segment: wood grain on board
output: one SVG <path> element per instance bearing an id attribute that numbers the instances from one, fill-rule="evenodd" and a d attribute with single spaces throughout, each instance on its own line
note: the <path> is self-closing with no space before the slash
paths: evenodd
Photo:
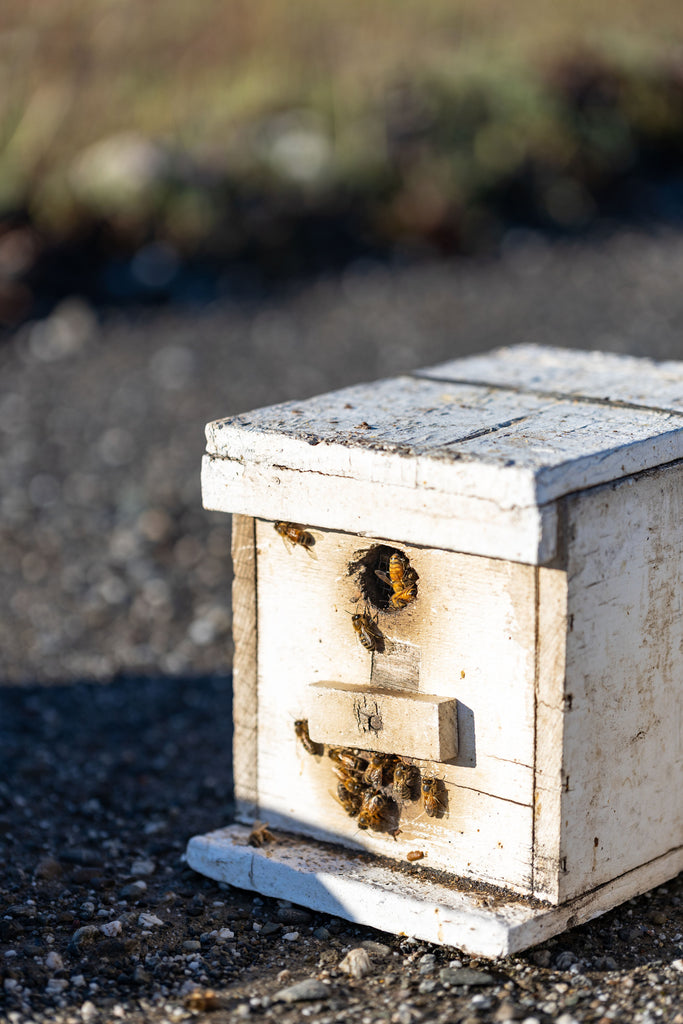
<path id="1" fill-rule="evenodd" d="M 203 493 L 207 506 L 272 519 L 306 520 L 314 509 L 316 523 L 322 527 L 419 543 L 428 538 L 433 546 L 536 564 L 547 564 L 556 556 L 556 501 L 565 495 L 683 458 L 683 377 L 679 365 L 522 346 L 419 371 L 413 375 L 355 386 L 303 401 L 285 403 L 208 424 Z"/>
<path id="2" fill-rule="evenodd" d="M 416 847 L 426 849 L 431 865 L 530 892 L 532 863 L 536 569 L 530 566 L 405 545 L 402 549 L 419 576 L 417 599 L 400 611 L 377 612 L 377 623 L 387 641 L 385 655 L 372 654 L 359 643 L 350 615 L 363 606 L 356 577 L 347 573 L 359 543 L 356 536 L 314 529 L 315 560 L 305 550 L 286 547 L 270 522 L 256 521 L 258 564 L 258 775 L 260 816 L 269 823 L 399 857 Z M 447 796 L 444 817 L 430 819 L 418 798 L 400 805 L 399 836 L 360 830 L 335 797 L 338 781 L 331 759 L 309 755 L 295 736 L 294 723 L 315 713 L 312 684 L 333 681 L 336 686 L 372 687 L 373 663 L 408 645 L 420 648 L 419 690 L 407 689 L 403 698 L 412 709 L 417 693 L 457 701 L 458 755 L 442 762 L 412 757 L 420 773 L 438 778 Z M 330 717 L 326 742 L 344 746 L 347 741 L 341 725 L 335 733 L 336 718 Z"/>
<path id="3" fill-rule="evenodd" d="M 234 647 L 233 668 L 233 766 L 236 812 L 240 819 L 250 819 L 255 812 L 258 798 L 257 789 L 258 766 L 257 751 L 258 710 L 257 687 L 257 641 L 256 570 L 255 527 L 253 518 L 234 514 L 232 521 L 232 549 L 233 571 L 232 606 Z"/>
<path id="4" fill-rule="evenodd" d="M 380 752 L 440 762 L 455 758 L 457 754 L 457 703 L 455 699 L 420 693 L 411 693 L 323 681 L 312 685 L 308 717 L 310 734 L 315 740 L 334 745 L 369 748 Z"/>
<path id="5" fill-rule="evenodd" d="M 566 788 L 562 795 L 562 844 L 567 865 L 559 889 L 564 900 L 683 845 L 683 703 L 681 696 L 683 662 L 683 545 L 680 532 L 683 521 L 683 467 L 678 465 L 571 497 L 567 502 L 568 566 L 567 697 L 564 726 L 563 761 Z"/>

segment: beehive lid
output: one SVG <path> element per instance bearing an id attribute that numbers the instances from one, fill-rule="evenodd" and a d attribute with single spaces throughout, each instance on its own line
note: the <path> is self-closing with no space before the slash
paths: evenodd
<path id="1" fill-rule="evenodd" d="M 289 402 L 209 423 L 203 475 L 204 505 L 209 508 L 530 563 L 543 565 L 556 555 L 558 500 L 568 494 L 638 473 L 683 457 L 683 362 L 656 362 L 611 354 L 519 345 L 449 362 L 391 379 L 351 387 L 299 402 Z"/>

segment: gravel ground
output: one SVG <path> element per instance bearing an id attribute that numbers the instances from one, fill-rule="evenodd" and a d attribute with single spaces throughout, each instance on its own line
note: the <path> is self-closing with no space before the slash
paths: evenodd
<path id="1" fill-rule="evenodd" d="M 198 471 L 206 419 L 393 373 L 506 342 L 533 341 L 672 357 L 683 356 L 683 237 L 673 233 L 654 238 L 621 234 L 598 242 L 553 248 L 530 236 L 511 236 L 500 262 L 390 269 L 364 266 L 260 304 L 102 319 L 75 300 L 0 342 L 0 676 L 0 840 L 6 870 L 0 884 L 0 1019 L 12 1021 L 177 1021 L 208 1012 L 215 1022 L 236 1018 L 363 1022 L 467 1021 L 618 1021 L 683 1024 L 683 877 L 523 956 L 483 962 L 446 949 L 384 935 L 215 884 L 189 871 L 180 859 L 188 836 L 228 822 L 231 810 L 229 711 L 231 662 L 227 517 L 200 510 Z M 368 975 L 357 979 L 341 968 L 350 949 L 368 951 Z M 303 979 L 310 984 L 290 998 L 285 990 Z"/>

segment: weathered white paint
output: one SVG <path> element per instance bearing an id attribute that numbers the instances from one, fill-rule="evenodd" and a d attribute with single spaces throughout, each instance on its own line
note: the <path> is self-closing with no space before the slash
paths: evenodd
<path id="1" fill-rule="evenodd" d="M 538 609 L 535 706 L 536 712 L 535 743 L 534 838 L 533 893 L 554 903 L 560 902 L 560 881 L 564 873 L 564 852 L 562 846 L 561 802 L 564 789 L 563 752 L 564 725 L 567 706 L 565 688 L 567 614 L 567 575 L 563 570 L 540 567 L 537 578 L 537 605 Z"/>
<path id="2" fill-rule="evenodd" d="M 259 849 L 248 846 L 249 827 L 233 826 L 189 840 L 186 859 L 191 867 L 214 879 L 275 898 L 283 898 L 315 910 L 392 933 L 413 936 L 421 940 L 452 946 L 471 954 L 494 958 L 516 953 L 597 916 L 617 904 L 668 879 L 683 868 L 683 849 L 672 852 L 558 908 L 479 889 L 458 888 L 457 881 L 442 885 L 417 867 L 400 868 L 383 861 L 359 860 L 328 845 L 275 833 L 277 841 Z"/>
<path id="3" fill-rule="evenodd" d="M 654 361 L 649 359 L 596 351 L 571 350 L 535 345 L 520 345 L 502 348 L 482 354 L 454 360 L 418 371 L 416 376 L 470 385 L 481 384 L 549 397 L 567 396 L 605 403 L 623 404 L 683 414 L 683 364 L 679 361 Z"/>
<path id="4" fill-rule="evenodd" d="M 378 613 L 378 625 L 385 637 L 388 654 L 374 655 L 359 644 L 350 616 L 359 607 L 357 582 L 346 573 L 359 545 L 358 537 L 315 529 L 315 560 L 302 549 L 287 549 L 270 522 L 257 521 L 258 633 L 258 816 L 288 830 L 330 838 L 399 859 L 416 844 L 428 850 L 432 866 L 530 893 L 532 867 L 536 571 L 534 567 L 425 548 L 401 546 L 419 576 L 417 599 L 401 611 Z M 448 792 L 448 813 L 442 820 L 429 818 L 418 801 L 403 806 L 398 836 L 360 831 L 338 802 L 332 761 L 308 755 L 294 735 L 294 722 L 315 714 L 313 684 L 333 680 L 336 686 L 374 687 L 375 665 L 406 646 L 419 650 L 418 690 L 408 687 L 403 698 L 411 709 L 417 693 L 457 701 L 458 755 L 444 764 L 411 756 L 421 769 L 442 779 Z"/>
<path id="5" fill-rule="evenodd" d="M 320 682 L 311 686 L 308 716 L 310 734 L 315 740 L 332 745 L 358 747 L 425 760 L 442 762 L 457 757 L 457 701 L 452 698 L 433 696 L 428 694 L 391 691 L 364 686 Z"/>
<path id="6" fill-rule="evenodd" d="M 683 379 L 644 360 L 643 374 L 653 395 L 648 406 L 638 381 L 638 360 L 629 362 L 634 391 L 646 407 L 606 403 L 592 398 L 585 369 L 581 381 L 589 397 L 570 397 L 524 389 L 513 371 L 516 350 L 491 356 L 493 377 L 512 382 L 491 387 L 486 381 L 486 358 L 473 363 L 476 383 L 429 378 L 464 371 L 462 361 L 415 375 L 361 385 L 297 403 L 291 402 L 208 424 L 203 486 L 206 506 L 268 518 L 307 519 L 314 507 L 319 526 L 421 543 L 427 536 L 440 547 L 543 565 L 555 556 L 556 524 L 554 502 L 565 495 L 683 457 L 683 411 L 675 405 L 675 386 L 683 392 Z M 559 387 L 560 372 L 570 381 L 576 353 L 568 353 L 547 371 L 548 386 Z M 670 408 L 654 408 L 656 384 L 669 381 Z M 522 380 L 535 353 L 542 363 L 542 350 L 519 350 Z M 620 378 L 621 395 L 627 392 L 624 370 Z M 608 373 L 603 366 L 596 389 Z"/>
<path id="7" fill-rule="evenodd" d="M 232 520 L 232 548 L 233 574 L 232 605 L 234 646 L 233 667 L 233 766 L 235 801 L 238 813 L 250 817 L 254 815 L 257 804 L 257 737 L 258 715 L 257 690 L 257 648 L 256 563 L 255 528 L 254 519 L 235 514 Z"/>
<path id="8" fill-rule="evenodd" d="M 683 844 L 683 466 L 675 466 L 578 495 L 567 501 L 567 575 L 569 628 L 567 634 L 567 701 L 564 719 L 563 767 L 567 789 L 562 795 L 562 844 L 567 867 L 560 884 L 560 898 L 568 898 Z"/>
<path id="9" fill-rule="evenodd" d="M 202 467 L 202 495 L 205 508 L 297 522 L 308 522 L 314 509 L 317 527 L 352 532 L 358 537 L 371 536 L 419 544 L 427 537 L 436 547 L 532 564 L 542 564 L 555 557 L 557 534 L 556 507 L 554 503 L 537 508 L 533 503 L 502 508 L 489 498 L 445 493 L 418 481 L 409 487 L 383 482 L 380 476 L 335 476 L 318 467 L 309 473 L 279 464 L 271 466 L 234 459 L 206 455 Z M 387 462 L 396 459 L 386 455 L 377 457 Z"/>

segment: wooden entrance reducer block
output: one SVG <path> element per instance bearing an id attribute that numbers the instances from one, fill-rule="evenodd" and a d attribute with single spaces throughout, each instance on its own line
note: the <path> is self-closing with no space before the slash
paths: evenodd
<path id="1" fill-rule="evenodd" d="M 495 956 L 525 948 L 669 879 L 683 869 L 683 363 L 659 363 L 616 355 L 519 346 L 210 423 L 202 477 L 205 507 L 233 513 L 234 607 L 234 764 L 237 824 L 189 840 L 188 863 L 209 876 L 376 927 Z M 274 840 L 251 846 L 249 826 L 266 821 Z"/>

